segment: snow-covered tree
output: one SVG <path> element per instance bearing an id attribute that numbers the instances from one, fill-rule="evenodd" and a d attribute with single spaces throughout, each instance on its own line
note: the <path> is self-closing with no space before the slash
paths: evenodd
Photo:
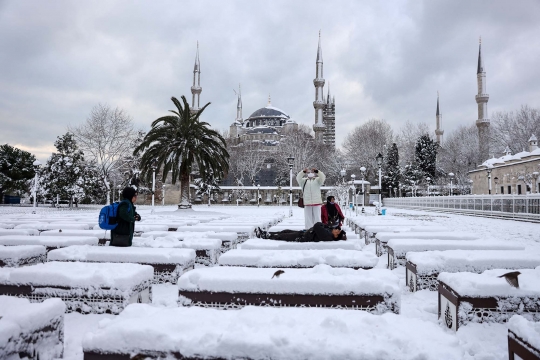
<path id="1" fill-rule="evenodd" d="M 399 163 L 400 160 L 399 155 L 399 151 L 396 143 L 393 143 L 389 150 L 385 159 L 385 170 L 383 180 L 383 187 L 388 188 L 393 188 L 397 189 L 401 180 L 402 176 L 402 172 Z"/>
<path id="2" fill-rule="evenodd" d="M 491 117 L 491 149 L 492 155 L 501 156 L 505 148 L 509 147 L 512 153 L 517 153 L 524 150 L 528 152 L 528 140 L 533 134 L 540 138 L 540 110 L 530 107 L 526 105 L 522 105 L 520 109 L 516 111 L 509 111 L 495 112 Z"/>
<path id="3" fill-rule="evenodd" d="M 416 163 L 411 163 L 406 165 L 405 164 L 402 180 L 403 178 L 402 184 L 405 189 L 406 190 L 410 191 L 412 196 L 417 196 L 417 191 L 420 185 L 424 179 L 424 174 L 422 170 L 418 166 Z"/>
<path id="4" fill-rule="evenodd" d="M 431 136 L 424 134 L 417 140 L 415 148 L 415 163 L 418 168 L 422 173 L 424 178 L 429 177 L 431 180 L 435 180 L 437 176 L 437 168 L 436 163 L 438 148 L 438 144 L 429 137 Z"/>
<path id="5" fill-rule="evenodd" d="M 398 135 L 396 136 L 395 141 L 400 151 L 400 164 L 402 167 L 406 164 L 412 163 L 415 159 L 415 149 L 417 140 L 424 134 L 430 134 L 430 129 L 429 125 L 424 122 L 412 122 L 408 120 L 404 124 L 400 129 Z"/>
<path id="6" fill-rule="evenodd" d="M 33 179 L 36 174 L 32 163 L 36 160 L 35 156 L 28 152 L 9 145 L 9 144 L 0 145 L 0 201 L 3 201 L 3 195 L 5 194 L 14 193 L 20 196 L 29 190 L 29 180 Z"/>

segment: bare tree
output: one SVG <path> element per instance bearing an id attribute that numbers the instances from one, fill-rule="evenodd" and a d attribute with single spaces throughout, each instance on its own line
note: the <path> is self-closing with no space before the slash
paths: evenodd
<path id="1" fill-rule="evenodd" d="M 504 112 L 497 112 L 492 115 L 491 124 L 491 147 L 493 156 L 500 156 L 507 146 L 513 154 L 523 151 L 528 151 L 528 140 L 532 134 L 540 137 L 540 111 L 523 104 L 520 109 L 516 111 Z"/>
<path id="2" fill-rule="evenodd" d="M 266 160 L 269 156 L 269 151 L 265 150 L 263 146 L 259 143 L 254 141 L 248 141 L 236 146 L 229 146 L 228 150 L 231 156 L 229 162 L 229 171 L 233 176 L 237 185 L 250 185 L 254 183 L 256 177 L 262 169 Z M 246 180 L 250 182 L 249 184 L 245 184 Z"/>
<path id="3" fill-rule="evenodd" d="M 113 109 L 108 105 L 98 104 L 92 108 L 90 115 L 83 124 L 75 127 L 69 126 L 68 129 L 75 137 L 81 148 L 84 152 L 87 159 L 95 162 L 99 170 L 103 182 L 107 190 L 107 203 L 110 203 L 111 175 L 120 167 L 121 163 L 119 160 L 128 155 L 133 151 L 132 144 L 132 139 L 136 136 L 131 117 L 121 109 L 117 108 Z"/>
<path id="4" fill-rule="evenodd" d="M 399 133 L 396 137 L 395 141 L 397 145 L 399 150 L 400 160 L 400 165 L 404 166 L 413 162 L 415 157 L 415 148 L 417 140 L 424 134 L 430 134 L 430 130 L 429 125 L 423 122 L 417 123 L 413 123 L 408 120 L 401 129 Z"/>

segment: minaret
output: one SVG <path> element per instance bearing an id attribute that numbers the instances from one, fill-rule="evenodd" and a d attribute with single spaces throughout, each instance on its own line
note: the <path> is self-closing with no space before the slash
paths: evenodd
<path id="1" fill-rule="evenodd" d="M 313 125 L 313 129 L 315 133 L 315 137 L 316 141 L 320 142 L 324 142 L 324 136 L 325 126 L 323 123 L 323 108 L 325 107 L 324 100 L 323 89 L 325 82 L 323 75 L 323 62 L 321 44 L 321 36 L 319 30 L 319 38 L 317 54 L 316 67 L 316 77 L 313 81 L 316 90 L 315 95 L 315 100 L 313 104 L 315 111 L 315 124 Z"/>
<path id="2" fill-rule="evenodd" d="M 478 94 L 475 96 L 478 107 L 478 118 L 476 122 L 479 138 L 479 163 L 482 163 L 489 158 L 489 154 L 490 146 L 489 148 L 490 136 L 490 121 L 487 117 L 488 114 L 487 109 L 487 103 L 489 99 L 489 96 L 486 92 L 486 75 L 481 54 L 481 39 L 480 37 L 479 49 L 477 73 Z"/>
<path id="3" fill-rule="evenodd" d="M 237 109 L 237 115 L 235 121 L 240 124 L 244 123 L 243 122 L 242 113 L 242 108 L 241 89 L 241 85 L 239 84 L 238 98 Z"/>
<path id="4" fill-rule="evenodd" d="M 439 111 L 439 94 L 437 91 L 437 99 L 436 118 L 436 131 L 435 129 L 436 139 L 437 142 L 440 146 L 442 143 L 442 137 L 445 131 L 441 129 L 442 125 L 442 116 Z"/>
<path id="5" fill-rule="evenodd" d="M 328 92 L 326 101 L 324 105 L 323 114 L 323 124 L 325 125 L 325 129 L 323 137 L 323 140 L 325 144 L 335 148 L 335 99 L 331 97 L 330 90 L 330 83 L 328 87 Z"/>
<path id="6" fill-rule="evenodd" d="M 197 48 L 194 67 L 193 86 L 191 87 L 192 97 L 191 113 L 197 113 L 200 108 L 200 94 L 202 91 L 200 84 L 200 72 L 199 49 L 199 45 L 197 41 Z"/>

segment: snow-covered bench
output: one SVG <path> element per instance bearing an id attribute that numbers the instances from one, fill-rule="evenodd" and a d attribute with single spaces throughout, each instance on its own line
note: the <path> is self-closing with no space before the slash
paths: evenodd
<path id="1" fill-rule="evenodd" d="M 356 218 L 348 218 L 348 225 L 361 237 L 365 237 L 365 227 L 368 226 L 378 225 L 395 226 L 419 226 L 423 224 L 423 222 L 417 221 L 408 220 L 397 218 L 384 218 L 372 216 L 363 216 Z"/>
<path id="2" fill-rule="evenodd" d="M 267 230 L 270 232 L 279 232 L 285 230 L 293 230 L 298 231 L 306 229 L 304 224 L 290 225 L 280 224 L 271 227 Z"/>
<path id="3" fill-rule="evenodd" d="M 481 238 L 479 236 L 471 233 L 454 231 L 456 232 L 414 232 L 403 232 L 399 233 L 387 232 L 380 232 L 376 234 L 376 252 L 377 256 L 382 256 L 386 251 L 388 241 L 392 239 L 415 239 L 419 240 L 423 239 L 432 240 L 477 240 Z"/>
<path id="4" fill-rule="evenodd" d="M 141 304 L 135 304 L 129 306 L 119 315 L 86 333 L 82 341 L 82 348 L 85 360 L 139 359 L 187 359 L 191 360 L 214 359 L 389 359 L 430 359 L 463 360 L 463 352 L 454 335 L 440 330 L 436 323 L 392 314 L 378 316 L 362 311 L 339 311 L 321 308 L 286 308 L 246 307 L 236 311 L 216 311 L 195 307 L 164 308 Z M 397 331 L 397 329 L 414 329 L 414 331 Z"/>
<path id="5" fill-rule="evenodd" d="M 10 246 L 19 245 L 40 245 L 45 246 L 48 251 L 59 248 L 75 245 L 96 245 L 100 244 L 98 238 L 90 236 L 35 236 L 15 235 L 13 236 L 0 236 L 0 245 Z"/>
<path id="6" fill-rule="evenodd" d="M 498 277 L 510 271 L 506 269 L 487 270 L 481 274 L 464 272 L 458 273 L 441 273 L 438 278 L 439 282 L 438 295 L 439 299 L 438 306 L 439 319 L 449 328 L 457 331 L 459 327 L 471 322 L 479 323 L 484 322 L 505 322 L 515 314 L 519 314 L 532 321 L 540 321 L 540 266 L 535 269 L 520 269 L 519 282 L 519 288 L 512 287 L 504 279 Z"/>
<path id="7" fill-rule="evenodd" d="M 0 296 L 0 359 L 28 359 L 51 360 L 63 357 L 64 343 L 64 320 L 65 304 L 58 299 L 50 299 L 38 304 L 32 304 L 28 300 L 10 296 Z"/>
<path id="8" fill-rule="evenodd" d="M 351 250 L 334 249 L 332 250 L 232 250 L 220 255 L 219 264 L 223 266 L 236 266 L 249 267 L 272 268 L 310 268 L 320 264 L 325 264 L 334 267 L 343 267 L 357 269 L 371 269 L 377 265 L 378 259 L 374 254 L 366 252 Z"/>
<path id="9" fill-rule="evenodd" d="M 526 247 L 516 244 L 512 244 L 507 242 L 482 240 L 443 240 L 405 239 L 393 240 L 387 242 L 388 266 L 391 270 L 399 266 L 404 266 L 406 262 L 406 252 L 418 252 L 440 250 L 438 251 L 455 250 L 524 250 Z"/>
<path id="10" fill-rule="evenodd" d="M 35 236 L 39 235 L 39 231 L 38 231 L 34 229 L 0 229 L 0 236 L 15 235 L 20 235 Z"/>
<path id="11" fill-rule="evenodd" d="M 192 226 L 188 226 L 178 227 L 177 232 L 206 232 L 210 231 L 219 232 L 237 232 L 239 239 L 247 239 L 254 236 L 255 230 L 255 226 L 249 225 L 221 225 L 217 224 L 212 226 L 212 223 L 205 223 Z"/>
<path id="12" fill-rule="evenodd" d="M 291 242 L 275 240 L 257 239 L 250 239 L 238 246 L 239 249 L 246 250 L 314 250 L 333 249 L 356 250 L 361 250 L 363 246 L 363 242 L 356 240 L 347 240 L 323 242 Z"/>
<path id="13" fill-rule="evenodd" d="M 425 226 L 411 225 L 407 226 L 377 225 L 370 225 L 365 227 L 364 235 L 366 245 L 375 241 L 375 237 L 377 233 L 382 232 L 390 232 L 394 233 L 409 232 L 447 232 L 450 230 L 446 227 L 442 226 L 431 226 L 433 225 Z"/>
<path id="14" fill-rule="evenodd" d="M 376 314 L 388 312 L 399 313 L 400 299 L 399 279 L 390 271 L 385 269 L 357 270 L 342 268 L 333 268 L 327 265 L 318 265 L 313 268 L 305 269 L 296 269 L 288 268 L 280 275 L 273 277 L 277 269 L 271 268 L 223 267 L 200 268 L 183 274 L 178 281 L 179 295 L 179 304 L 189 306 L 215 307 L 220 309 L 239 308 L 247 305 L 289 307 L 327 307 L 370 311 Z"/>
<path id="15" fill-rule="evenodd" d="M 89 262 L 104 263 L 102 262 L 121 263 L 133 263 L 152 266 L 154 270 L 153 284 L 169 283 L 176 284 L 178 277 L 185 272 L 194 268 L 195 256 L 195 250 L 191 249 L 159 248 L 121 247 L 102 246 L 98 247 L 94 246 L 82 245 L 84 246 L 72 246 L 60 249 L 50 251 L 47 255 L 47 261 L 68 261 Z"/>
<path id="16" fill-rule="evenodd" d="M 509 360 L 515 360 L 516 356 L 520 359 L 527 359 L 540 360 L 540 323 L 529 321 L 522 316 L 518 315 L 514 315 L 508 322 L 508 344 Z"/>
<path id="17" fill-rule="evenodd" d="M 198 232 L 170 231 L 172 232 L 156 231 L 152 231 L 150 232 L 141 234 L 141 237 L 147 237 L 151 236 L 155 238 L 160 237 L 174 237 L 180 240 L 196 238 L 204 238 L 219 239 L 222 241 L 221 252 L 223 253 L 231 249 L 235 249 L 239 242 L 239 238 L 237 232 L 213 232 L 215 231 Z"/>
<path id="18" fill-rule="evenodd" d="M 49 298 L 60 298 L 65 302 L 67 312 L 77 311 L 84 313 L 108 313 L 119 314 L 128 303 L 141 302 L 150 302 L 150 286 L 153 279 L 153 270 L 152 266 L 133 264 L 62 262 L 47 262 L 47 263 L 17 268 L 0 268 L 0 295 L 8 295 L 28 298 L 32 302 L 40 302 Z"/>
<path id="19" fill-rule="evenodd" d="M 99 245 L 105 245 L 107 241 L 110 241 L 111 235 L 110 231 L 105 230 L 101 229 L 97 230 L 64 230 L 50 230 L 44 231 L 39 234 L 41 236 L 52 236 L 56 237 L 61 236 L 88 236 L 97 237 L 99 240 Z"/>
<path id="20" fill-rule="evenodd" d="M 60 230 L 58 229 L 67 230 L 87 230 L 91 228 L 87 224 L 83 223 L 77 224 L 79 223 L 49 223 L 41 222 L 39 223 L 34 223 L 22 224 L 15 226 L 15 229 L 32 229 L 40 231 L 51 230 Z"/>
<path id="21" fill-rule="evenodd" d="M 182 226 L 193 225 L 199 222 L 187 221 L 178 221 L 159 219 L 155 219 L 157 220 L 144 220 L 137 224 L 142 225 L 152 225 L 165 226 L 168 228 L 167 231 L 176 231 L 179 226 Z"/>
<path id="22" fill-rule="evenodd" d="M 8 246 L 0 245 L 0 267 L 17 267 L 27 265 L 31 265 L 46 262 L 46 247 L 39 245 L 26 245 Z"/>
<path id="23" fill-rule="evenodd" d="M 439 273 L 446 272 L 450 273 L 465 272 L 481 273 L 486 270 L 497 269 L 533 269 L 540 265 L 540 253 L 533 253 L 517 250 L 513 251 L 491 250 L 450 250 L 446 251 L 409 252 L 406 256 L 406 280 L 411 292 L 426 289 L 437 292 L 438 286 L 437 278 Z"/>
<path id="24" fill-rule="evenodd" d="M 222 251 L 222 242 L 220 239 L 202 238 L 186 238 L 182 240 L 179 240 L 173 236 L 169 236 L 165 237 L 158 237 L 154 239 L 150 237 L 133 238 L 133 247 L 156 248 L 168 248 L 191 249 L 195 250 L 195 256 L 196 254 L 195 262 L 202 265 L 211 266 L 217 263 Z"/>
<path id="25" fill-rule="evenodd" d="M 15 225 L 16 224 L 10 223 L 0 222 L 0 229 L 14 229 Z"/>

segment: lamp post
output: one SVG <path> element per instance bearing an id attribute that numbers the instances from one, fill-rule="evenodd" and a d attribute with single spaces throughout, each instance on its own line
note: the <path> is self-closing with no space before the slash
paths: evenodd
<path id="1" fill-rule="evenodd" d="M 381 184 L 382 170 L 383 156 L 380 152 L 376 157 L 377 165 L 378 165 L 379 185 L 379 199 L 378 214 L 381 215 L 380 208 L 381 210 L 382 204 L 382 186 Z"/>
<path id="2" fill-rule="evenodd" d="M 345 184 L 345 180 L 344 178 L 346 174 L 346 170 L 345 169 L 341 169 L 343 170 L 340 170 L 340 174 L 342 178 L 342 184 Z M 344 205 L 342 201 L 342 206 Z"/>
<path id="3" fill-rule="evenodd" d="M 494 180 L 496 188 L 495 187 L 496 196 L 498 193 L 498 189 L 499 179 L 498 177 L 494 177 Z"/>
<path id="4" fill-rule="evenodd" d="M 257 184 L 257 207 L 261 206 L 260 205 L 260 184 Z"/>
<path id="5" fill-rule="evenodd" d="M 362 166 L 360 169 L 362 177 L 362 206 L 361 213 L 364 214 L 365 214 L 365 208 L 364 210 L 365 202 L 365 187 L 364 189 L 365 174 L 366 168 Z"/>
<path id="6" fill-rule="evenodd" d="M 292 155 L 287 158 L 287 160 L 290 171 L 290 182 L 289 199 L 289 203 L 290 207 L 289 212 L 289 217 L 292 217 L 293 213 L 292 208 L 292 204 L 293 200 L 292 195 L 292 187 L 293 167 L 295 158 Z"/>
<path id="7" fill-rule="evenodd" d="M 208 187 L 208 205 L 210 208 L 211 204 L 211 195 L 212 185 L 209 184 Z"/>
<path id="8" fill-rule="evenodd" d="M 453 182 L 454 173 L 449 173 L 448 175 L 450 178 L 450 196 L 452 196 L 453 192 L 453 184 L 452 180 Z"/>
<path id="9" fill-rule="evenodd" d="M 118 187 L 118 200 L 121 201 L 120 196 L 121 198 L 121 185 L 116 186 Z"/>
<path id="10" fill-rule="evenodd" d="M 538 178 L 540 173 L 536 171 L 532 173 L 532 174 L 534 181 L 535 185 L 535 189 L 534 189 L 537 194 L 539 191 L 538 187 L 539 185 L 537 181 Z"/>
<path id="11" fill-rule="evenodd" d="M 33 191 L 33 206 L 34 208 L 37 207 L 37 192 L 39 175 L 38 173 L 40 168 L 42 164 L 39 160 L 35 160 L 33 163 L 33 164 L 35 171 L 35 175 Z"/>
<path id="12" fill-rule="evenodd" d="M 352 183 L 353 191 L 353 204 L 355 211 L 355 215 L 357 215 L 357 210 L 356 197 L 356 193 L 355 178 L 356 178 L 355 174 L 351 174 Z"/>
<path id="13" fill-rule="evenodd" d="M 487 169 L 488 185 L 488 190 L 490 196 L 491 194 L 492 186 L 491 181 L 491 177 L 492 169 L 490 168 Z"/>
<path id="14" fill-rule="evenodd" d="M 429 198 L 430 194 L 430 182 L 431 178 L 429 177 L 426 178 L 427 184 L 427 195 Z"/>
<path id="15" fill-rule="evenodd" d="M 152 180 L 152 213 L 154 210 L 155 190 L 155 174 L 156 168 L 155 161 L 153 161 L 152 164 L 152 169 L 153 173 Z"/>
<path id="16" fill-rule="evenodd" d="M 162 206 L 166 205 L 165 204 L 165 186 L 167 185 L 163 184 L 162 187 Z"/>

